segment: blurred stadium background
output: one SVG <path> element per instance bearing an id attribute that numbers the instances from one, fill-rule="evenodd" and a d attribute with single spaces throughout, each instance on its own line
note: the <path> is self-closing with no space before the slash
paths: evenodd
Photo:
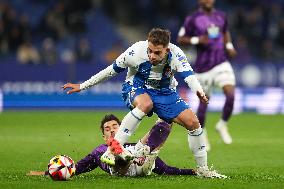
<path id="1" fill-rule="evenodd" d="M 121 84 L 124 79 L 125 73 L 88 91 L 68 96 L 63 93 L 61 89 L 62 84 L 69 81 L 82 82 L 108 65 L 133 42 L 145 39 L 150 27 L 157 26 L 170 29 L 172 33 L 172 42 L 175 43 L 178 31 L 183 22 L 185 16 L 194 10 L 197 6 L 196 0 L 118 0 L 25 0 L 0 0 L 0 110 L 31 109 L 120 109 L 125 108 L 120 95 Z M 216 6 L 228 13 L 230 28 L 235 46 L 239 53 L 238 57 L 232 61 L 237 78 L 237 95 L 235 109 L 235 113 L 246 111 L 271 114 L 278 113 L 284 113 L 284 37 L 284 0 L 216 0 Z M 210 104 L 210 111 L 220 111 L 223 105 L 221 92 L 217 90 Z M 196 107 L 194 97 L 181 81 L 179 90 L 182 96 L 193 102 L 193 107 Z M 194 62 L 195 54 L 194 48 L 188 48 L 187 52 L 190 60 Z"/>
<path id="2" fill-rule="evenodd" d="M 284 188 L 284 164 L 283 160 L 284 152 L 281 148 L 284 144 L 283 136 L 284 108 L 284 0 L 216 0 L 216 6 L 227 12 L 234 44 L 240 54 L 232 62 L 237 78 L 236 102 L 234 112 L 240 114 L 232 117 L 230 128 L 235 142 L 231 145 L 224 145 L 214 130 L 214 125 L 219 118 L 219 113 L 208 113 L 208 131 L 213 150 L 209 152 L 209 161 L 221 172 L 230 176 L 230 180 L 201 179 L 184 176 L 171 177 L 154 175 L 144 178 L 106 177 L 107 174 L 99 170 L 74 178 L 72 182 L 54 183 L 49 178 L 25 176 L 29 170 L 45 170 L 49 159 L 57 154 L 67 154 L 76 161 L 82 158 L 96 146 L 102 143 L 101 134 L 98 129 L 101 119 L 106 113 L 115 113 L 119 118 L 123 118 L 127 111 L 121 98 L 121 86 L 126 73 L 121 74 L 110 80 L 90 89 L 77 94 L 67 95 L 60 89 L 63 84 L 70 81 L 75 83 L 84 81 L 108 65 L 133 42 L 144 40 L 150 28 L 157 26 L 170 29 L 172 33 L 172 42 L 175 43 L 178 31 L 186 15 L 192 12 L 197 6 L 197 0 L 0 0 L 0 113 L 0 138 L 0 188 L 107 188 L 147 188 L 183 188 L 187 186 L 194 188 L 216 188 L 220 189 L 235 188 Z M 187 148 L 186 136 L 183 128 L 176 126 L 160 155 L 171 165 L 179 167 L 194 167 L 194 160 Z M 130 141 L 136 141 L 146 132 L 155 121 L 156 116 L 145 119 Z M 220 91 L 216 90 L 210 102 L 209 110 L 212 112 L 221 110 L 224 98 Z M 179 92 L 196 109 L 197 101 L 183 81 L 179 81 Z M 195 58 L 195 51 L 193 47 L 186 50 L 191 63 Z M 279 114 L 277 115 L 257 115 L 259 114 Z"/>

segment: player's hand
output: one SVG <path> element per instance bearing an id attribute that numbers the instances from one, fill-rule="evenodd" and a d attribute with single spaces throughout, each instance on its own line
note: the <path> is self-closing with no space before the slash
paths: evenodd
<path id="1" fill-rule="evenodd" d="M 67 94 L 71 94 L 75 92 L 80 92 L 81 91 L 80 86 L 80 84 L 66 83 L 63 87 L 62 85 L 63 90 L 71 88 L 71 90 L 69 90 L 68 89 Z"/>
<path id="2" fill-rule="evenodd" d="M 234 48 L 232 49 L 227 49 L 227 53 L 230 58 L 233 58 L 237 56 L 237 52 Z"/>
<path id="3" fill-rule="evenodd" d="M 25 174 L 28 176 L 37 176 L 46 175 L 45 172 L 41 171 L 31 171 Z"/>
<path id="4" fill-rule="evenodd" d="M 197 95 L 199 99 L 202 103 L 208 104 L 209 102 L 209 101 L 204 92 L 197 91 Z"/>
<path id="5" fill-rule="evenodd" d="M 199 36 L 199 44 L 207 45 L 209 43 L 209 39 L 207 35 L 201 35 L 203 36 Z"/>

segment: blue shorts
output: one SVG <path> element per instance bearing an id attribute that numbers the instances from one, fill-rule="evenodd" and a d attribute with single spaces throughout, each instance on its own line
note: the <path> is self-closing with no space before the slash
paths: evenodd
<path id="1" fill-rule="evenodd" d="M 132 103 L 136 96 L 146 93 L 150 96 L 153 102 L 153 107 L 152 111 L 147 115 L 150 116 L 154 113 L 153 112 L 157 114 L 159 118 L 160 118 L 169 123 L 171 123 L 173 119 L 177 117 L 181 112 L 189 108 L 189 105 L 183 100 L 180 97 L 175 90 L 168 90 L 168 89 L 165 91 L 161 90 L 149 89 L 141 87 L 134 87 L 128 83 L 124 83 L 122 86 L 122 95 L 123 99 L 126 104 L 127 107 L 132 110 L 134 108 L 132 104 Z"/>

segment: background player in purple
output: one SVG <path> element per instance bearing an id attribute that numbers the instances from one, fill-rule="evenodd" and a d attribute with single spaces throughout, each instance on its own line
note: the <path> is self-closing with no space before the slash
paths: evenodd
<path id="1" fill-rule="evenodd" d="M 135 157 L 133 161 L 126 165 L 123 161 L 118 163 L 113 167 L 101 162 L 100 158 L 103 153 L 107 150 L 107 144 L 102 144 L 97 147 L 89 154 L 87 156 L 76 163 L 76 170 L 75 174 L 77 175 L 91 171 L 98 167 L 99 167 L 104 171 L 112 175 L 137 176 L 149 175 L 152 171 L 157 174 L 174 175 L 196 175 L 196 172 L 192 169 L 180 169 L 175 167 L 169 166 L 158 157 L 157 156 L 160 149 L 168 137 L 171 130 L 171 125 L 163 121 L 158 121 L 153 127 L 138 143 L 129 143 L 125 144 L 125 148 L 133 153 Z M 105 116 L 101 122 L 101 126 L 100 126 L 105 142 L 109 141 L 109 138 L 114 137 L 118 130 L 120 124 L 120 120 L 114 115 L 110 114 Z M 31 171 L 28 175 L 48 175 L 48 172 Z"/>
<path id="2" fill-rule="evenodd" d="M 202 86 L 207 96 L 210 97 L 211 90 L 215 86 L 222 88 L 226 98 L 221 119 L 216 123 L 216 128 L 225 144 L 232 144 L 232 139 L 228 131 L 227 124 L 228 121 L 231 116 L 233 109 L 235 93 L 235 76 L 232 67 L 228 61 L 228 57 L 231 58 L 237 55 L 232 43 L 228 27 L 228 22 L 224 13 L 215 9 L 214 6 L 215 0 L 199 0 L 199 9 L 191 15 L 186 17 L 183 27 L 181 27 L 177 41 L 179 44 L 186 45 L 196 45 L 197 49 L 197 58 L 195 64 L 193 65 L 193 69 L 196 73 L 196 75 Z M 203 103 L 199 103 L 197 115 L 203 128 L 205 127 L 205 119 L 207 107 L 207 104 Z M 208 141 L 207 135 L 205 135 L 207 139 L 206 148 L 210 150 L 210 144 Z"/>

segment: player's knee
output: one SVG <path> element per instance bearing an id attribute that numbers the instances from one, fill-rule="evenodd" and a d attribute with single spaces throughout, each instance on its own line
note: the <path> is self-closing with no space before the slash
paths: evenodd
<path id="1" fill-rule="evenodd" d="M 153 106 L 153 102 L 150 100 L 146 100 L 148 101 L 144 101 L 143 103 L 138 104 L 138 108 L 145 113 L 148 113 L 152 110 Z"/>
<path id="2" fill-rule="evenodd" d="M 185 127 L 189 130 L 194 130 L 200 127 L 199 120 L 198 121 L 197 117 L 194 117 L 190 118 L 187 122 L 186 126 L 188 127 Z"/>
<path id="3" fill-rule="evenodd" d="M 193 127 L 196 129 L 200 127 L 200 124 L 198 119 L 196 118 L 194 118 L 192 122 Z"/>

